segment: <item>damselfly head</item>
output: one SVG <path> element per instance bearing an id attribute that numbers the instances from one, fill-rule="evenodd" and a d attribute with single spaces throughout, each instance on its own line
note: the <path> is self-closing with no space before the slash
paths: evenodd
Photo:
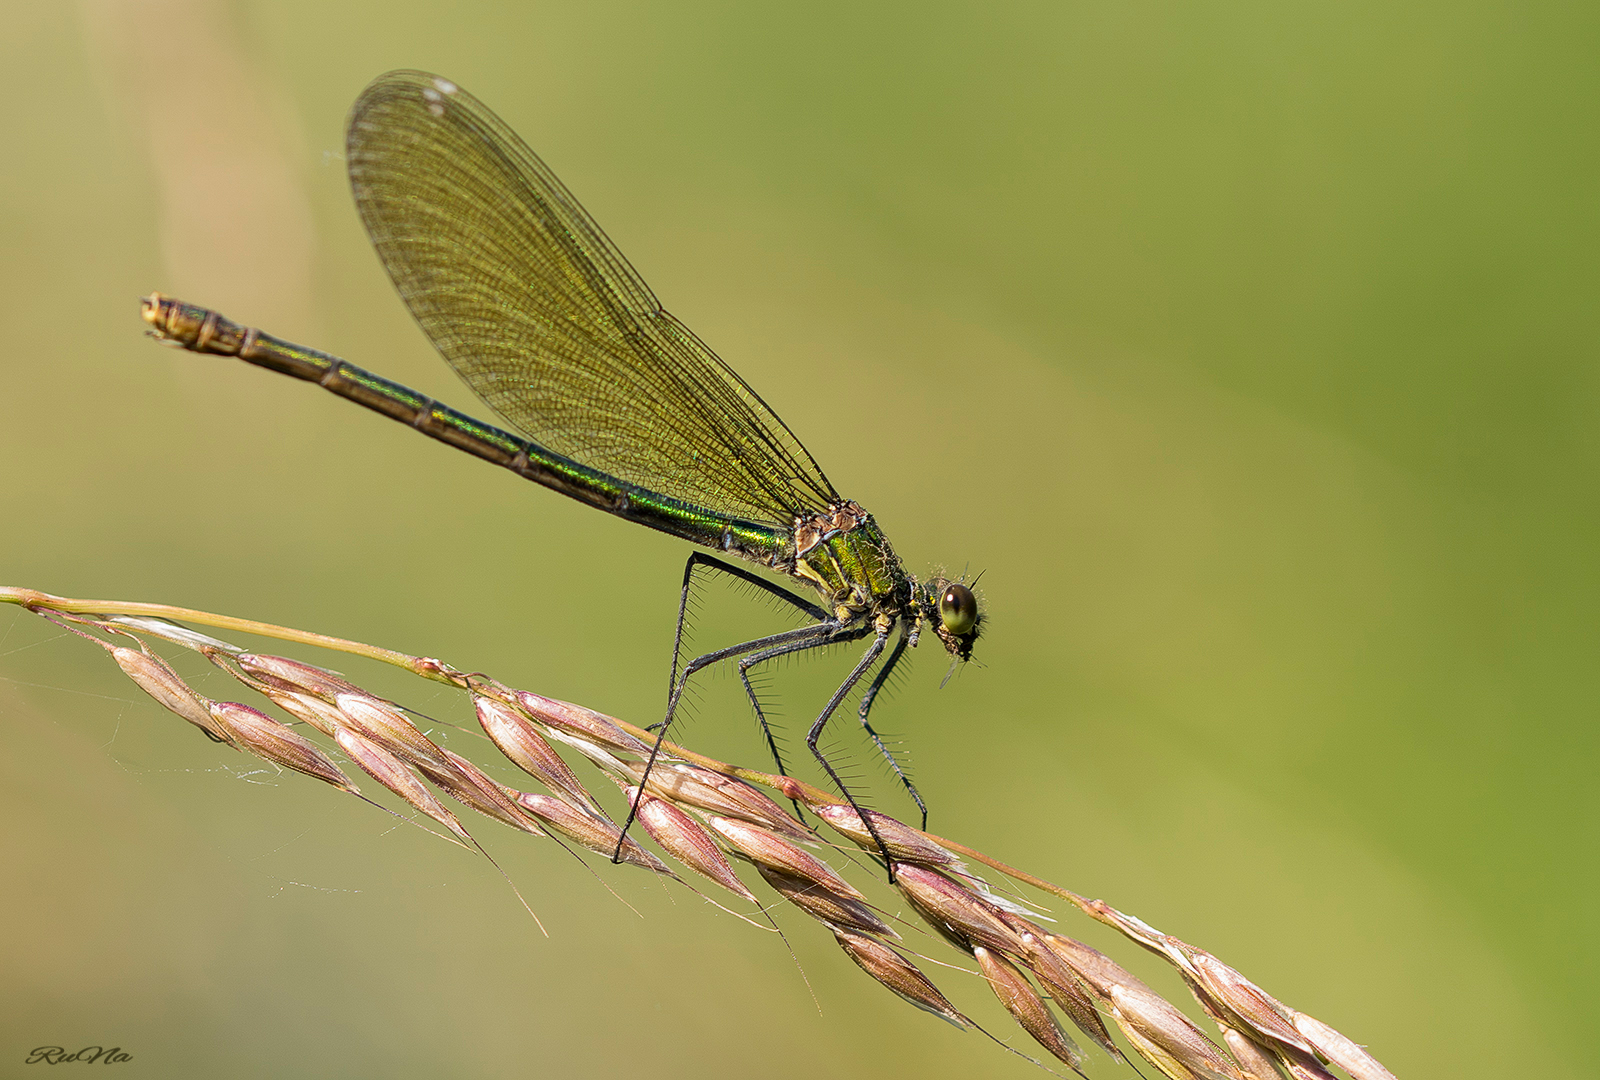
<path id="1" fill-rule="evenodd" d="M 954 660 L 965 661 L 970 659 L 974 643 L 980 635 L 984 616 L 978 599 L 971 587 L 960 580 L 952 581 L 937 575 L 919 586 L 921 611 Z"/>

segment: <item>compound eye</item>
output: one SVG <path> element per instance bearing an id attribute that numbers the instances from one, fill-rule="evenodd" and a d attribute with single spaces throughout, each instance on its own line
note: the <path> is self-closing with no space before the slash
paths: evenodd
<path id="1" fill-rule="evenodd" d="M 947 631 L 958 636 L 967 634 L 972 630 L 978 620 L 978 606 L 972 591 L 962 584 L 952 582 L 943 594 L 939 603 L 939 612 L 942 624 Z"/>

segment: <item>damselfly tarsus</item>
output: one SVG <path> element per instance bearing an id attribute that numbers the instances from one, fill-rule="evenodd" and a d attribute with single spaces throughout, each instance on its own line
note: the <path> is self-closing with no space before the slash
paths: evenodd
<path id="1" fill-rule="evenodd" d="M 927 819 L 923 798 L 868 720 L 874 698 L 927 626 L 957 662 L 968 660 L 984 619 L 970 587 L 937 574 L 922 582 L 906 570 L 871 515 L 836 492 L 811 456 L 757 393 L 660 304 L 627 261 L 543 162 L 487 107 L 446 79 L 402 70 L 381 76 L 358 97 L 347 128 L 348 165 L 354 196 L 370 237 L 402 298 L 449 365 L 521 435 L 494 427 L 339 359 L 232 322 L 212 311 L 156 294 L 144 301 L 144 315 L 158 337 L 196 352 L 228 355 L 311 382 L 587 504 L 781 575 L 819 597 L 815 602 L 733 562 L 696 550 L 683 575 L 665 716 L 656 729 L 666 737 L 690 676 L 710 665 L 732 659 L 781 774 L 788 770 L 748 674 L 752 667 L 780 657 L 838 643 L 871 639 L 866 650 L 812 723 L 806 745 L 888 854 L 871 820 L 818 744 L 825 725 L 854 688 L 877 666 L 859 702 L 858 719 Z M 702 568 L 734 576 L 792 605 L 811 620 L 808 625 L 717 650 L 681 664 L 684 624 L 694 573 Z"/>

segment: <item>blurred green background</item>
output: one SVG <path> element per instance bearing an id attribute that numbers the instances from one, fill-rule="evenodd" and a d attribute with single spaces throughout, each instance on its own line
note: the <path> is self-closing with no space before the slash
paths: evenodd
<path id="1" fill-rule="evenodd" d="M 89 0 L 5 6 L 0 46 L 12 89 L 0 119 L 0 280 L 10 313 L 0 374 L 0 581 L 72 595 L 158 600 L 302 626 L 430 655 L 641 722 L 659 715 L 684 545 L 563 500 L 292 381 L 144 341 L 136 297 L 160 288 L 471 406 L 393 295 L 350 206 L 341 159 L 343 114 L 368 79 L 397 66 L 437 70 L 499 110 L 579 195 L 669 306 L 764 393 L 846 494 L 872 508 L 913 570 L 980 568 L 991 621 L 976 664 L 939 692 L 944 662 L 926 648 L 879 717 L 909 751 L 935 827 L 1217 952 L 1277 995 L 1367 1044 L 1401 1077 L 1576 1077 L 1591 1068 L 1597 1001 L 1597 569 L 1600 9 L 1588 5 L 972 4 L 439 4 Z M 1036 1075 L 1023 1063 L 906 1007 L 856 972 L 815 924 L 781 913 L 818 1004 L 779 942 L 635 872 L 602 871 L 640 918 L 560 852 L 484 822 L 476 829 L 552 928 L 542 939 L 489 867 L 307 779 L 259 774 L 155 708 L 87 644 L 12 610 L 0 611 L 0 1063 L 10 1076 L 33 1045 L 121 1044 L 124 1076 Z M 711 679 L 684 741 L 753 765 L 763 757 L 732 678 Z M 791 735 L 849 661 L 839 654 L 771 674 Z M 696 637 L 708 645 L 773 625 L 766 609 L 712 588 Z M 454 696 L 345 662 L 367 684 L 458 722 L 467 714 Z M 1063 927 L 1109 950 L 1179 1001 L 1182 987 L 1135 951 L 1063 912 Z M 909 809 L 849 731 L 835 742 L 885 811 Z M 1015 1033 L 973 977 L 934 976 L 998 1033 Z M 187 662 L 204 691 L 234 693 Z"/>

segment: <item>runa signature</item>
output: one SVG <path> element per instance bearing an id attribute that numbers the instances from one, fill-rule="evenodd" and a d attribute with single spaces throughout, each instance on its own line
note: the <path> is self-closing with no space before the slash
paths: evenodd
<path id="1" fill-rule="evenodd" d="M 40 1046 L 32 1050 L 24 1064 L 59 1064 L 71 1062 L 108 1064 L 130 1061 L 132 1056 L 118 1047 L 89 1046 L 70 1053 L 60 1046 Z"/>

